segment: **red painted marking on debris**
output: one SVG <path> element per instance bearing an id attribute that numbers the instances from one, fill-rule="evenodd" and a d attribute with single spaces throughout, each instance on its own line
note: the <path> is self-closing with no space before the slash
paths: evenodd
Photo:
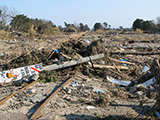
<path id="1" fill-rule="evenodd" d="M 17 75 L 14 76 L 17 77 Z"/>
<path id="2" fill-rule="evenodd" d="M 7 80 L 4 80 L 4 84 L 6 81 Z"/>
<path id="3" fill-rule="evenodd" d="M 36 70 L 34 71 L 40 72 L 40 71 L 32 67 L 30 68 L 34 70 Z"/>

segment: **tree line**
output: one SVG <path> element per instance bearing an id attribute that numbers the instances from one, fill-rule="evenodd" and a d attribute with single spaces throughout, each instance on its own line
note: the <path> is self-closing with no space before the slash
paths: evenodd
<path id="1" fill-rule="evenodd" d="M 79 23 L 69 24 L 71 23 L 64 22 L 64 26 L 66 27 L 59 26 L 57 27 L 52 21 L 48 20 L 35 18 L 35 19 L 27 17 L 27 16 L 23 14 L 19 14 L 19 12 L 15 9 L 13 8 L 9 9 L 5 6 L 1 6 L 3 7 L 0 7 L 0 29 L 2 29 L 8 31 L 13 31 L 29 33 L 31 35 L 36 34 L 41 35 L 45 34 L 46 35 L 51 35 L 58 34 L 61 32 L 73 33 L 74 32 L 84 32 L 90 30 L 90 29 L 87 24 Z M 152 20 L 147 20 L 139 19 L 139 18 L 134 21 L 132 25 L 132 29 L 135 30 L 140 29 L 144 31 L 145 32 L 153 33 L 158 32 L 160 31 L 160 17 L 158 17 L 156 21 L 156 22 Z M 95 31 L 100 29 L 103 30 L 107 30 L 111 29 L 111 24 L 110 26 L 107 22 L 99 23 L 101 22 L 96 22 L 98 23 L 95 23 L 92 29 L 93 30 Z M 119 29 L 123 29 L 122 25 L 121 27 L 120 25 Z"/>
<path id="2" fill-rule="evenodd" d="M 50 35 L 54 33 L 65 32 L 69 33 L 78 32 L 84 32 L 90 30 L 90 29 L 87 24 L 79 23 L 69 24 L 71 23 L 64 22 L 64 26 L 66 27 L 58 26 L 54 25 L 52 21 L 48 20 L 35 18 L 35 19 L 30 18 L 23 14 L 19 14 L 19 12 L 15 9 L 13 8 L 9 10 L 6 6 L 2 6 L 1 8 L 0 6 L 0 29 L 3 29 L 7 31 L 11 31 L 24 32 L 32 34 L 45 34 Z M 102 23 L 104 24 L 99 23 L 95 23 L 94 27 L 93 25 L 93 30 L 95 31 L 99 29 L 107 30 L 108 29 L 112 26 L 107 23 L 107 22 Z"/>
<path id="3" fill-rule="evenodd" d="M 132 26 L 133 30 L 140 29 L 144 31 L 145 32 L 149 33 L 153 33 L 160 32 L 160 17 L 157 17 L 156 21 L 152 20 L 146 20 L 140 19 L 138 18 L 134 21 Z"/>
<path id="4" fill-rule="evenodd" d="M 56 33 L 55 34 L 59 33 L 59 29 L 54 25 L 52 21 L 47 20 L 43 19 L 36 19 L 38 18 L 34 19 L 30 18 L 23 14 L 19 14 L 15 9 L 11 9 L 9 10 L 6 6 L 2 6 L 0 9 L 0 29 L 7 30 L 5 31 L 18 32 L 23 32 L 31 34 L 29 35 L 36 34 L 48 34 L 48 35 L 52 34 Z"/>

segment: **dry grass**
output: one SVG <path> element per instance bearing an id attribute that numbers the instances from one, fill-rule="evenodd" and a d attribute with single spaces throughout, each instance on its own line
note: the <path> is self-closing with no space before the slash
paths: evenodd
<path id="1" fill-rule="evenodd" d="M 137 28 L 136 31 L 137 34 L 142 34 L 143 32 L 143 30 Z"/>
<path id="2" fill-rule="evenodd" d="M 96 34 L 103 34 L 104 32 L 104 30 L 99 29 L 94 32 Z"/>
<path id="3" fill-rule="evenodd" d="M 69 37 L 75 39 L 77 39 L 81 37 L 82 35 L 87 33 L 88 31 L 84 32 L 82 32 L 70 34 Z"/>
<path id="4" fill-rule="evenodd" d="M 12 39 L 14 37 L 12 36 L 11 35 L 9 32 L 2 30 L 0 30 L 0 39 L 3 39 L 1 40 L 6 39 Z"/>

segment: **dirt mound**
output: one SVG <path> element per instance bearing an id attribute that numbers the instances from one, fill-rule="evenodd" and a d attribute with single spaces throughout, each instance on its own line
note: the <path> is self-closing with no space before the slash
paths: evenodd
<path id="1" fill-rule="evenodd" d="M 74 56 L 77 53 L 84 57 L 87 56 L 93 55 L 97 54 L 102 53 L 105 51 L 105 47 L 103 43 L 102 45 L 102 41 L 101 39 L 94 41 L 93 41 L 90 43 L 86 43 L 85 41 L 81 40 L 77 40 L 73 39 L 73 40 L 68 41 L 64 43 L 62 43 L 61 48 L 58 49 L 65 54 L 70 56 Z"/>
<path id="2" fill-rule="evenodd" d="M 26 66 L 35 64 L 42 63 L 45 65 L 51 64 L 50 63 L 47 58 L 49 57 L 47 56 L 51 53 L 50 52 L 45 50 L 40 50 L 42 51 L 33 51 L 29 53 L 25 53 L 18 57 L 14 59 L 9 63 L 7 65 L 7 69 L 16 68 Z"/>

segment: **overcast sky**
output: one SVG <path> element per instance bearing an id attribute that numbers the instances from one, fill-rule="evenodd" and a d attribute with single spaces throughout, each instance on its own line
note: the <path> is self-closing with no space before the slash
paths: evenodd
<path id="1" fill-rule="evenodd" d="M 89 27 L 92 28 L 96 22 L 102 22 L 100 23 L 106 22 L 111 25 L 112 28 L 119 28 L 117 27 L 122 26 L 125 28 L 131 28 L 133 23 L 135 19 L 140 18 L 144 20 L 156 20 L 157 17 L 160 17 L 160 0 L 0 0 L 0 6 L 8 6 L 6 7 L 10 8 L 14 7 L 17 10 L 22 14 L 26 15 L 30 18 L 34 18 L 50 20 L 56 25 L 58 26 L 59 25 L 64 26 L 64 22 L 71 23 L 69 24 L 79 23 L 88 24 Z"/>

